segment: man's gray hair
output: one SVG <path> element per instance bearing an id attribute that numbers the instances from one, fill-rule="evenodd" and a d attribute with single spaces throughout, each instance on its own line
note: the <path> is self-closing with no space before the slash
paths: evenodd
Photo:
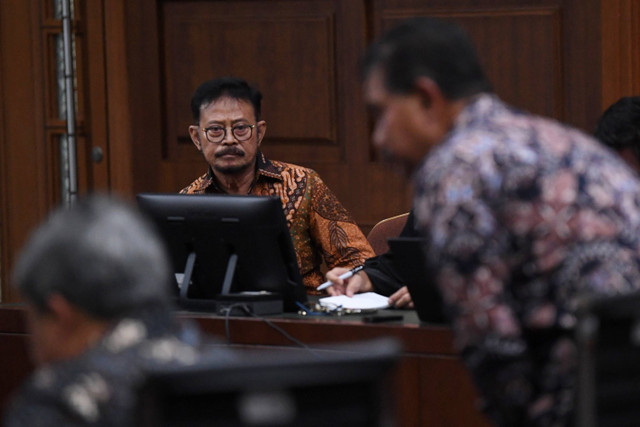
<path id="1" fill-rule="evenodd" d="M 21 253 L 15 267 L 13 279 L 14 283 L 23 296 L 41 310 L 46 311 L 48 297 L 58 293 L 75 306 L 98 318 L 111 319 L 148 307 L 169 305 L 169 262 L 162 243 L 149 223 L 132 207 L 112 197 L 93 195 L 79 200 L 70 208 L 59 208 L 33 233 Z"/>

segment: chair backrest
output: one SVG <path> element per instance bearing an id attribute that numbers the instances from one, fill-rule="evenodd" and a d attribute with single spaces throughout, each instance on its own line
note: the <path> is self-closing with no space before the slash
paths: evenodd
<path id="1" fill-rule="evenodd" d="M 391 237 L 398 237 L 406 223 L 409 214 L 408 212 L 381 220 L 376 224 L 374 226 L 368 234 L 367 239 L 377 255 L 383 254 L 389 250 L 387 239 Z"/>
<path id="2" fill-rule="evenodd" d="M 574 425 L 583 427 L 608 426 L 640 426 L 640 293 L 630 295 L 621 295 L 584 300 L 579 304 L 576 337 L 578 349 L 578 372 L 576 384 L 575 421 Z"/>
<path id="3" fill-rule="evenodd" d="M 401 355 L 402 347 L 398 340 L 391 338 L 378 339 L 313 348 L 311 352 L 259 352 L 239 355 L 236 361 L 224 365 L 215 360 L 188 366 L 158 368 L 148 372 L 145 383 L 139 391 L 136 424 L 143 427 L 206 426 L 212 425 L 229 426 L 323 426 L 344 427 L 394 426 L 395 422 L 391 382 L 393 370 Z"/>

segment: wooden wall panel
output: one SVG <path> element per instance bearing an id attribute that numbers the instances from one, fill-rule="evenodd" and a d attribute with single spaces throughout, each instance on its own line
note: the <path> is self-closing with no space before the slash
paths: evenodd
<path id="1" fill-rule="evenodd" d="M 534 113 L 565 120 L 563 107 L 564 95 L 562 82 L 563 68 L 560 52 L 561 31 L 560 10 L 556 7 L 551 8 L 533 8 L 493 10 L 464 14 L 454 14 L 449 16 L 467 28 L 473 39 L 484 67 L 496 91 L 504 100 Z"/>
<path id="2" fill-rule="evenodd" d="M 114 0 L 104 7 L 105 39 L 109 41 L 105 46 L 105 62 L 106 78 L 104 82 L 106 89 L 108 117 L 106 125 L 109 138 L 109 146 L 106 153 L 111 177 L 110 186 L 113 191 L 122 195 L 132 195 L 135 181 L 144 181 L 146 175 L 143 168 L 136 168 L 134 162 L 134 155 L 137 146 L 135 129 L 132 108 L 134 92 L 129 91 L 135 77 L 140 73 L 146 73 L 144 68 L 132 69 L 132 61 L 127 58 L 129 43 L 127 36 L 125 6 L 124 1 Z M 154 99 L 147 99 L 147 102 L 154 106 Z M 139 105 L 143 112 L 147 110 L 147 106 Z M 143 172 L 135 174 L 134 169 Z M 150 63 L 149 67 L 155 66 Z"/>
<path id="3" fill-rule="evenodd" d="M 560 56 L 561 25 L 559 7 L 541 8 L 537 7 L 527 8 L 478 9 L 461 12 L 437 10 L 433 12 L 392 10 L 382 12 L 382 29 L 386 30 L 408 17 L 422 14 L 452 20 L 463 26 L 471 36 L 478 52 L 479 58 L 496 93 L 504 100 L 534 113 L 563 119 L 562 63 Z"/>
<path id="4" fill-rule="evenodd" d="M 41 221 L 47 211 L 49 203 L 47 188 L 49 169 L 45 154 L 42 99 L 43 95 L 41 67 L 41 50 L 39 30 L 40 7 L 36 1 L 15 1 L 0 2 L 0 118 L 0 199 L 1 203 L 0 222 L 2 301 L 17 300 L 17 295 L 9 284 L 9 274 L 17 255 L 31 229 Z"/>
<path id="5" fill-rule="evenodd" d="M 221 2 L 199 3 L 166 2 L 162 9 L 161 65 L 165 71 L 161 84 L 164 90 L 166 110 L 162 112 L 167 126 L 165 141 L 167 158 L 171 160 L 201 160 L 201 154 L 195 150 L 188 133 L 188 128 L 193 122 L 189 101 L 196 87 L 209 78 L 232 75 L 242 77 L 259 88 L 264 96 L 263 117 L 268 125 L 264 142 L 274 157 L 296 157 L 298 162 L 319 159 L 327 161 L 343 158 L 337 137 L 337 98 L 335 78 L 335 6 L 326 2 L 298 3 L 278 2 L 255 13 L 260 4 L 253 2 L 238 2 L 226 5 Z"/>
<path id="6" fill-rule="evenodd" d="M 601 30 L 602 34 L 602 111 L 623 96 L 635 96 L 640 95 L 640 0 L 608 0 L 602 2 L 601 12 L 602 16 Z"/>
<path id="7" fill-rule="evenodd" d="M 563 0 L 530 2 L 503 0 L 499 2 L 484 0 L 473 1 L 457 0 L 423 2 L 418 0 L 379 0 L 374 3 L 373 22 L 377 33 L 390 27 L 405 18 L 415 16 L 433 16 L 454 21 L 467 30 L 473 41 L 482 64 L 497 94 L 504 100 L 520 108 L 569 123 L 589 132 L 600 112 L 599 63 L 599 41 L 598 33 L 583 30 L 599 20 L 598 1 L 594 0 L 577 1 L 573 0 Z"/>

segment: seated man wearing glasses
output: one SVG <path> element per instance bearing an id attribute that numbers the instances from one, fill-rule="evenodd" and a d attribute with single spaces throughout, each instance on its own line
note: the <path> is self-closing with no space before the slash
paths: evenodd
<path id="1" fill-rule="evenodd" d="M 268 159 L 259 150 L 266 131 L 266 122 L 261 119 L 261 93 L 243 80 L 234 78 L 221 78 L 207 81 L 199 86 L 192 97 L 191 106 L 195 124 L 189 127 L 191 139 L 209 165 L 207 172 L 180 192 L 184 194 L 231 194 L 276 196 L 280 197 L 296 252 L 301 274 L 308 294 L 318 294 L 315 288 L 324 281 L 320 266 L 323 258 L 329 268 L 340 267 L 351 268 L 363 264 L 366 259 L 375 254 L 356 223 L 315 171 L 296 165 Z"/>

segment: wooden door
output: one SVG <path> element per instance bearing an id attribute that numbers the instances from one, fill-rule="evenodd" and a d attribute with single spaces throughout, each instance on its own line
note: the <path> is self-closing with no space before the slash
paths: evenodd
<path id="1" fill-rule="evenodd" d="M 0 242 L 2 301 L 11 301 L 19 299 L 10 284 L 10 271 L 28 235 L 43 219 L 50 210 L 61 203 L 61 160 L 60 143 L 67 132 L 65 106 L 61 99 L 59 85 L 63 72 L 59 63 L 62 32 L 60 13 L 52 0 L 9 0 L 0 2 Z M 76 48 L 77 131 L 77 163 L 78 189 L 80 193 L 97 190 L 108 191 L 110 187 L 108 160 L 94 161 L 91 155 L 95 148 L 108 152 L 108 141 L 105 121 L 107 116 L 104 77 L 104 44 L 103 5 L 101 0 L 76 0 L 73 28 Z"/>

